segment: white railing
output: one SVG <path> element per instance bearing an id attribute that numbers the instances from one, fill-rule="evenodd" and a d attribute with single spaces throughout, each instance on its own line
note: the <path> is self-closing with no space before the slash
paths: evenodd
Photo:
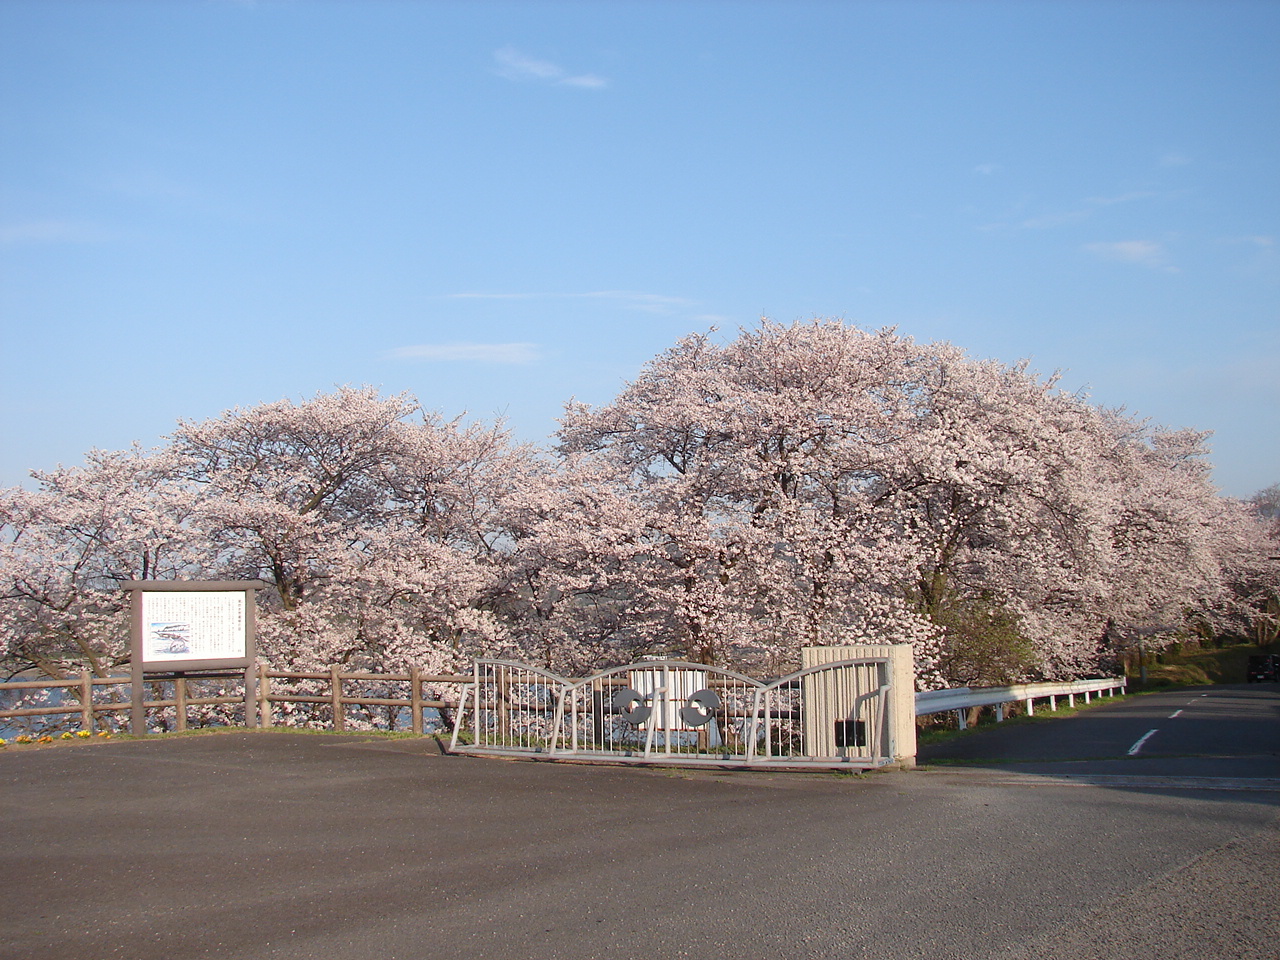
<path id="1" fill-rule="evenodd" d="M 880 767 L 893 761 L 898 748 L 889 719 L 890 658 L 863 656 L 813 665 L 768 683 L 720 667 L 681 661 L 652 660 L 611 668 L 584 679 L 572 680 L 531 665 L 502 660 L 476 659 L 473 682 L 465 688 L 456 717 L 450 752 L 637 763 Z"/>
<path id="2" fill-rule="evenodd" d="M 1075 705 L 1075 697 L 1080 696 L 1089 704 L 1093 695 L 1123 693 L 1126 685 L 1125 677 L 1012 685 L 986 688 L 974 688 L 964 687 L 919 693 L 915 695 L 915 713 L 917 717 L 937 713 L 953 711 L 957 713 L 960 729 L 965 729 L 967 725 L 966 711 L 972 707 L 995 706 L 997 722 L 1005 720 L 1005 704 L 1023 701 L 1028 715 L 1033 715 L 1035 700 L 1047 700 L 1051 710 L 1056 710 L 1058 698 L 1067 697 L 1069 707 Z"/>

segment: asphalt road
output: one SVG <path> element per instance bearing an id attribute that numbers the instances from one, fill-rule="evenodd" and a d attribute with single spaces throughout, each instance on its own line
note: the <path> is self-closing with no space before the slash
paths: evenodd
<path id="1" fill-rule="evenodd" d="M 952 743 L 921 770 L 862 776 L 665 770 L 504 761 L 434 755 L 429 741 L 363 741 L 359 738 L 246 732 L 194 737 L 74 744 L 0 752 L 0 958 L 96 958 L 411 958 L 864 957 L 889 958 L 1274 958 L 1280 921 L 1280 779 L 1277 775 L 1280 688 L 1255 686 L 1143 696 L 1055 723 L 993 728 Z M 1150 729 L 1156 729 L 1134 756 L 1127 752 Z M 964 763 L 938 766 L 943 752 Z"/>
<path id="2" fill-rule="evenodd" d="M 1280 684 L 1246 684 L 1179 689 L 1100 703 L 1066 719 L 1054 722 L 980 728 L 972 734 L 921 752 L 921 761 L 963 762 L 987 767 L 1041 774 L 1243 778 L 1280 778 Z M 1043 706 L 1036 715 L 1044 720 L 1054 718 Z"/>

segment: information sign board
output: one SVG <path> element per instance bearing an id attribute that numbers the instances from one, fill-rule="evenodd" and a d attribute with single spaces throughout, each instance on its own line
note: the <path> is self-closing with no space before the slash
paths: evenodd
<path id="1" fill-rule="evenodd" d="M 240 660 L 247 656 L 246 604 L 244 592 L 181 591 L 165 592 L 142 591 L 140 595 L 142 606 L 142 637 L 141 650 L 143 663 L 202 660 Z"/>
<path id="2" fill-rule="evenodd" d="M 148 674 L 182 677 L 194 672 L 244 670 L 245 683 L 246 722 L 250 723 L 255 653 L 255 591 L 267 585 L 259 581 L 131 581 L 124 584 L 131 594 L 131 647 L 134 733 L 146 732 L 142 690 Z"/>
<path id="3" fill-rule="evenodd" d="M 132 659 L 147 672 L 233 668 L 251 665 L 255 656 L 254 631 L 254 591 L 265 586 L 259 581 L 131 581 L 125 585 L 132 593 Z"/>

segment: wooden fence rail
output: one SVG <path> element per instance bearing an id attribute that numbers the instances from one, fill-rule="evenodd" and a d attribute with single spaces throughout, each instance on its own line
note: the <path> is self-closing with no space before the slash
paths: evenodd
<path id="1" fill-rule="evenodd" d="M 265 727 L 275 725 L 278 705 L 291 704 L 328 705 L 328 721 L 336 732 L 347 729 L 346 707 L 388 707 L 387 728 L 394 727 L 397 710 L 407 708 L 410 713 L 410 728 L 418 735 L 424 731 L 424 710 L 450 711 L 457 708 L 458 700 L 426 696 L 423 685 L 459 685 L 471 682 L 471 676 L 426 673 L 416 667 L 404 674 L 347 672 L 336 666 L 324 672 L 277 671 L 260 664 L 256 671 L 256 717 L 245 717 L 248 726 L 257 718 Z M 79 728 L 92 733 L 100 715 L 130 711 L 131 703 L 126 692 L 123 699 L 94 700 L 95 692 L 132 684 L 131 677 L 96 677 L 84 670 L 76 679 L 23 681 L 0 683 L 0 704 L 12 703 L 11 692 L 23 696 L 22 691 L 61 691 L 75 699 L 73 703 L 0 709 L 0 722 L 19 718 L 79 716 Z M 145 709 L 151 711 L 173 708 L 176 730 L 188 729 L 190 707 L 244 704 L 244 694 L 217 696 L 190 696 L 189 683 L 212 680 L 235 680 L 229 677 L 194 676 L 179 675 L 145 680 L 152 688 L 153 698 L 144 700 Z M 351 695 L 344 690 L 344 684 L 357 682 L 408 683 L 410 695 L 402 698 Z M 323 693 L 299 693 L 292 689 L 293 683 L 320 683 Z M 159 687 L 172 683 L 173 694 L 166 698 Z M 308 713 L 308 724 L 314 724 L 323 714 Z M 284 689 L 273 689 L 272 681 L 283 681 Z M 285 727 L 289 717 L 280 717 Z"/>

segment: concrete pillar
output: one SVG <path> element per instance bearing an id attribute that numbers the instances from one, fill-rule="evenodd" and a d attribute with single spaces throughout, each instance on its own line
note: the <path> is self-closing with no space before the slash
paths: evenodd
<path id="1" fill-rule="evenodd" d="M 836 661 L 864 657 L 887 657 L 889 661 L 889 674 L 891 686 L 888 697 L 888 722 L 894 742 L 894 760 L 906 767 L 914 766 L 917 751 L 915 717 L 915 677 L 913 651 L 908 644 L 858 644 L 858 645 L 811 647 L 802 648 L 801 667 L 806 668 Z"/>

